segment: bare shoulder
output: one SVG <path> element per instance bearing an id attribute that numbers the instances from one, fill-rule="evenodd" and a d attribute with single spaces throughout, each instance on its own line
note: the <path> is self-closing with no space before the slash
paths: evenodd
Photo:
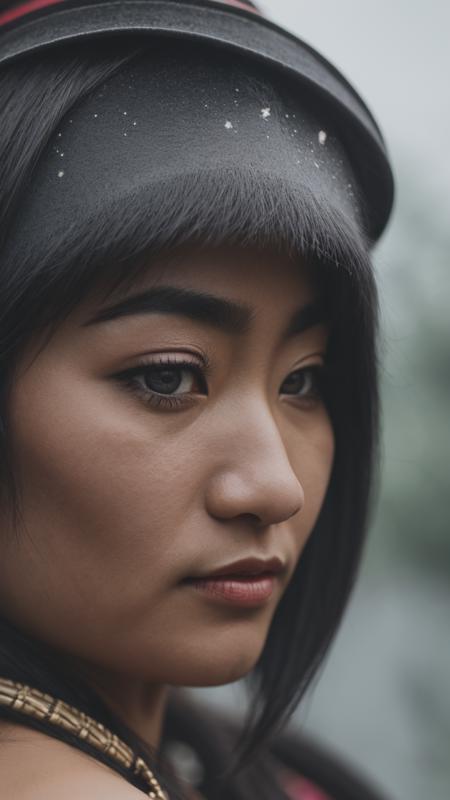
<path id="1" fill-rule="evenodd" d="M 2 789 L 2 796 L 11 800 L 80 800 L 80 797 L 89 797 L 89 800 L 141 800 L 146 794 L 134 787 L 113 770 L 90 756 L 65 743 L 23 726 L 0 722 L 0 785 Z"/>

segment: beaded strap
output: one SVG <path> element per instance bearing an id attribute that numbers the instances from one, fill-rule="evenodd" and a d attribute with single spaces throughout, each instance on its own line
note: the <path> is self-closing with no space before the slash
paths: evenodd
<path id="1" fill-rule="evenodd" d="M 133 769 L 134 773 L 141 776 L 149 786 L 148 797 L 158 800 L 169 800 L 168 796 L 162 789 L 153 773 L 142 758 L 135 755 L 131 748 L 107 728 L 86 714 L 62 701 L 29 686 L 6 679 L 0 677 L 0 704 L 36 719 L 48 722 L 69 732 L 88 743 L 98 750 L 106 754 L 127 769 Z"/>

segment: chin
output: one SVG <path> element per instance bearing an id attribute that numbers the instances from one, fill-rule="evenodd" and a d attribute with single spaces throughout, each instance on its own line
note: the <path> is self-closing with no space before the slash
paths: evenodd
<path id="1" fill-rule="evenodd" d="M 189 647 L 183 649 L 174 672 L 170 669 L 172 680 L 167 681 L 173 685 L 196 687 L 218 686 L 234 682 L 244 677 L 253 670 L 262 652 L 266 637 L 256 636 L 248 636 L 244 642 L 239 635 L 234 636 L 230 634 L 224 642 L 219 635 L 205 642 L 202 646 L 198 646 L 193 653 Z"/>
<path id="2" fill-rule="evenodd" d="M 183 675 L 177 676 L 181 679 L 176 681 L 171 684 L 188 687 L 211 687 L 229 684 L 237 681 L 243 678 L 251 672 L 258 659 L 244 659 L 240 658 L 233 663 L 227 662 L 225 659 L 223 663 L 206 668 L 203 664 L 198 666 L 192 665 L 191 669 L 185 671 Z"/>

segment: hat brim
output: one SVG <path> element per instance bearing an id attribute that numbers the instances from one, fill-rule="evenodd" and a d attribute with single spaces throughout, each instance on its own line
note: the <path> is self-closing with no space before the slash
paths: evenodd
<path id="1" fill-rule="evenodd" d="M 172 37 L 202 41 L 250 56 L 294 78 L 316 96 L 319 102 L 326 106 L 339 132 L 359 182 L 365 202 L 365 222 L 367 235 L 373 241 L 377 240 L 386 226 L 393 205 L 394 183 L 385 144 L 377 124 L 364 102 L 346 80 L 327 60 L 298 38 L 264 17 L 238 7 L 201 0 L 95 0 L 87 4 L 80 0 L 69 0 L 61 4 L 53 5 L 24 17 L 1 32 L 0 66 L 42 49 L 84 40 L 88 37 L 107 37 L 130 34 Z"/>

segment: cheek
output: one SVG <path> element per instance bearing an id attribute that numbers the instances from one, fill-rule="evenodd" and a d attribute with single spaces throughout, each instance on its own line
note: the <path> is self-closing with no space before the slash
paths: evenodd
<path id="1" fill-rule="evenodd" d="M 196 459 L 192 459 L 188 441 L 180 445 L 176 437 L 168 437 L 161 417 L 155 414 L 131 414 L 128 399 L 115 403 L 116 393 L 99 383 L 95 390 L 58 370 L 58 377 L 47 376 L 45 386 L 25 380 L 15 400 L 12 424 L 15 447 L 14 457 L 23 494 L 24 523 L 39 545 L 43 572 L 45 565 L 56 590 L 71 590 L 74 597 L 87 596 L 90 588 L 94 585 L 98 602 L 111 602 L 110 583 L 134 605 L 145 582 L 148 593 L 149 575 L 156 587 L 169 575 L 177 556 L 177 540 L 167 533 L 179 531 L 199 480 L 196 474 Z"/>
<path id="2" fill-rule="evenodd" d="M 323 410 L 305 432 L 297 446 L 292 459 L 292 463 L 304 491 L 304 505 L 300 517 L 299 545 L 302 549 L 313 528 L 319 515 L 327 490 L 332 471 L 335 447 L 334 432 L 328 415 Z"/>

